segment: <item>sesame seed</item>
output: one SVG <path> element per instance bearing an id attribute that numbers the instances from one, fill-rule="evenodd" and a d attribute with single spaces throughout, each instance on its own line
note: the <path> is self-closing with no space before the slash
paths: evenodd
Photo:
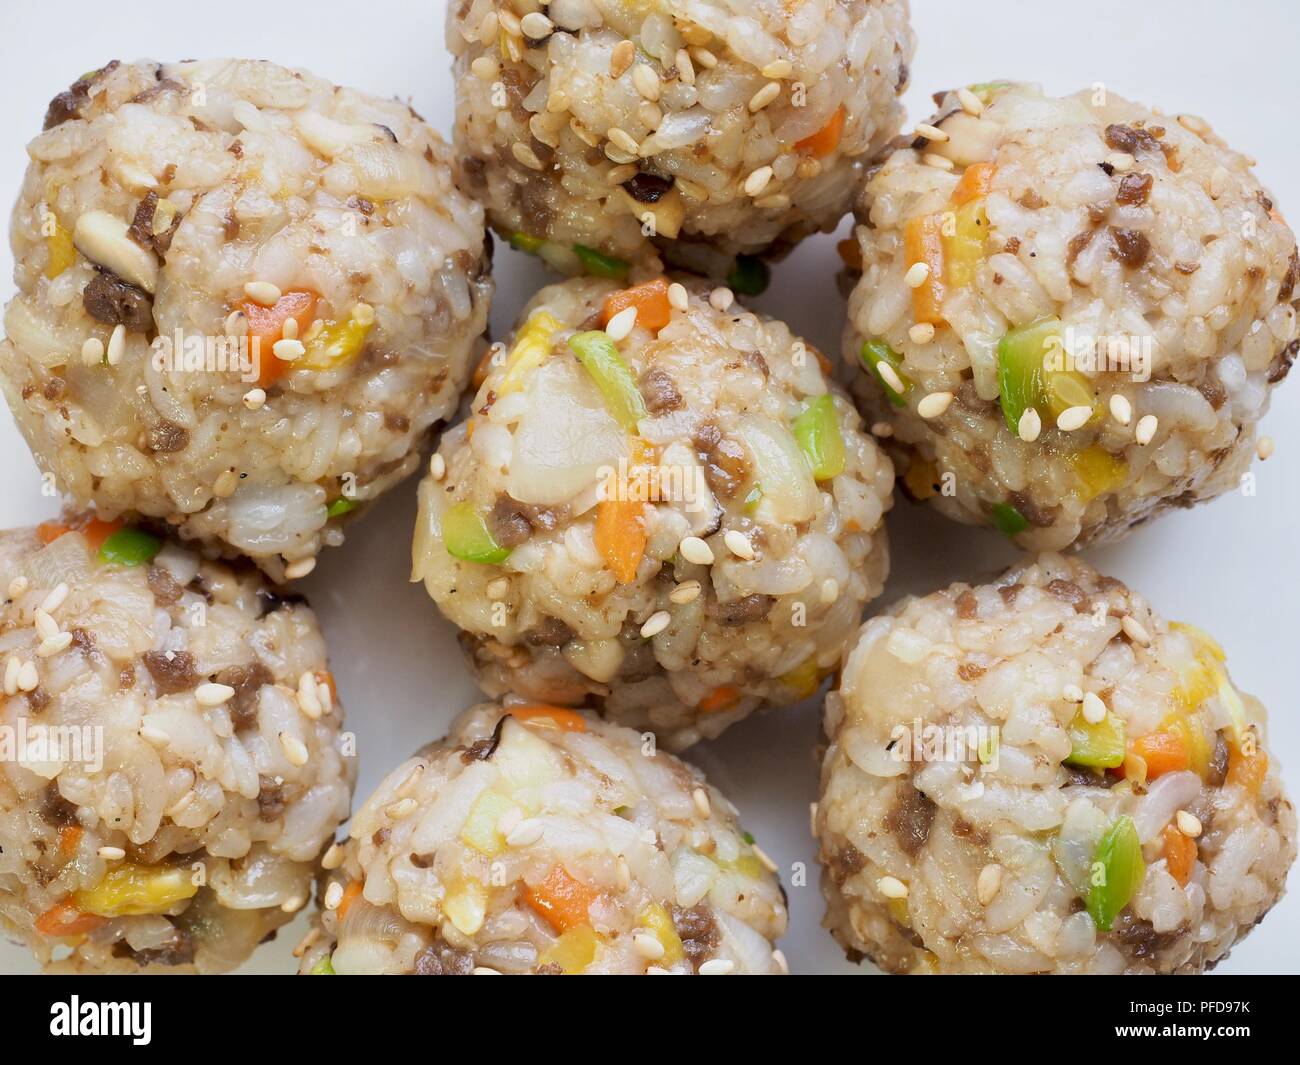
<path id="1" fill-rule="evenodd" d="M 155 746 L 162 746 L 170 743 L 170 736 L 162 730 L 152 725 L 144 725 L 137 731 L 140 737 Z"/>
<path id="2" fill-rule="evenodd" d="M 107 347 L 105 358 L 109 366 L 117 366 L 121 361 L 124 352 L 126 332 L 125 326 L 120 323 L 113 328 Z"/>
<path id="3" fill-rule="evenodd" d="M 1062 691 L 1062 698 L 1071 703 L 1082 703 L 1084 696 L 1083 690 L 1077 685 L 1071 683 L 1065 685 Z"/>
<path id="4" fill-rule="evenodd" d="M 498 577 L 488 582 L 485 589 L 489 599 L 496 600 L 501 600 L 509 593 L 509 580 L 504 577 Z"/>
<path id="5" fill-rule="evenodd" d="M 756 197 L 762 193 L 769 183 L 773 175 L 772 167 L 766 165 L 751 172 L 743 183 L 743 190 L 747 196 Z"/>
<path id="6" fill-rule="evenodd" d="M 934 153 L 925 153 L 922 158 L 923 164 L 938 169 L 946 171 L 950 171 L 954 169 L 954 164 L 951 159 Z"/>
<path id="7" fill-rule="evenodd" d="M 614 186 L 619 186 L 625 184 L 639 173 L 639 168 L 634 164 L 628 163 L 612 166 L 606 174 L 607 183 Z"/>
<path id="8" fill-rule="evenodd" d="M 706 541 L 696 536 L 688 536 L 679 541 L 679 552 L 688 563 L 703 565 L 711 565 L 714 560 L 714 553 Z"/>
<path id="9" fill-rule="evenodd" d="M 648 101 L 655 102 L 660 99 L 661 91 L 661 81 L 656 71 L 646 63 L 637 63 L 632 69 L 632 82 L 638 93 Z"/>
<path id="10" fill-rule="evenodd" d="M 675 56 L 674 63 L 678 73 L 678 78 L 684 85 L 695 85 L 695 71 L 688 51 L 683 48 L 678 50 Z"/>
<path id="11" fill-rule="evenodd" d="M 627 337 L 635 326 L 638 313 L 637 306 L 628 306 L 614 315 L 609 321 L 605 328 L 606 334 L 617 343 Z"/>
<path id="12" fill-rule="evenodd" d="M 755 113 L 761 110 L 776 99 L 780 95 L 782 87 L 779 82 L 770 81 L 750 97 L 748 108 L 750 112 Z"/>
<path id="13" fill-rule="evenodd" d="M 978 901 L 984 906 L 988 906 L 997 895 L 1001 885 L 1003 873 L 1003 867 L 996 863 L 991 863 L 984 866 L 978 875 L 976 888 Z"/>
<path id="14" fill-rule="evenodd" d="M 526 847 L 540 840 L 544 833 L 544 825 L 542 821 L 536 818 L 529 818 L 522 821 L 509 832 L 506 838 L 507 844 L 512 847 Z"/>
<path id="15" fill-rule="evenodd" d="M 309 758 L 308 749 L 302 741 L 286 732 L 281 732 L 278 737 L 283 753 L 290 764 L 296 767 L 300 767 L 306 764 Z"/>
<path id="16" fill-rule="evenodd" d="M 632 136 L 622 129 L 616 126 L 610 128 L 607 132 L 607 139 L 616 147 L 634 156 L 639 155 L 640 147 L 638 143 Z"/>
<path id="17" fill-rule="evenodd" d="M 33 692 L 39 685 L 39 673 L 36 663 L 30 659 L 22 663 L 17 678 L 17 687 L 20 692 Z"/>
<path id="18" fill-rule="evenodd" d="M 499 69 L 496 62 L 488 56 L 478 56 L 470 65 L 470 70 L 475 76 L 484 81 L 491 81 L 495 79 Z"/>
<path id="19" fill-rule="evenodd" d="M 724 543 L 731 553 L 742 560 L 754 560 L 755 554 L 752 543 L 746 535 L 737 529 L 727 530 L 724 536 Z"/>
<path id="20" fill-rule="evenodd" d="M 790 971 L 788 962 L 783 952 L 778 947 L 772 951 L 772 959 L 780 972 L 784 975 L 789 975 Z"/>
<path id="21" fill-rule="evenodd" d="M 928 263 L 920 261 L 911 265 L 906 272 L 904 278 L 906 285 L 912 289 L 917 289 L 926 283 L 930 276 L 931 269 Z"/>
<path id="22" fill-rule="evenodd" d="M 663 631 L 668 627 L 671 621 L 671 616 L 668 611 L 660 610 L 650 616 L 640 629 L 641 638 L 649 639 Z"/>
<path id="23" fill-rule="evenodd" d="M 718 59 L 715 54 L 706 48 L 700 47 L 695 47 L 690 50 L 690 53 L 695 62 L 706 69 L 711 69 L 718 65 Z"/>
<path id="24" fill-rule="evenodd" d="M 692 800 L 697 811 L 701 817 L 708 818 L 711 814 L 711 804 L 707 793 L 703 788 L 697 787 L 692 791 Z"/>
<path id="25" fill-rule="evenodd" d="M 789 77 L 793 72 L 794 68 L 792 63 L 786 59 L 779 59 L 765 65 L 760 72 L 764 77 L 775 79 L 781 79 Z"/>
<path id="26" fill-rule="evenodd" d="M 200 706 L 213 707 L 220 705 L 230 700 L 235 694 L 235 690 L 232 686 L 216 683 L 205 683 L 198 686 L 195 690 L 195 698 Z"/>
<path id="27" fill-rule="evenodd" d="M 1203 830 L 1202 821 L 1187 810 L 1179 810 L 1176 815 L 1176 822 L 1179 830 L 1183 835 L 1194 839 L 1200 836 Z"/>
<path id="28" fill-rule="evenodd" d="M 29 586 L 29 581 L 26 576 L 20 575 L 11 580 L 8 586 L 8 595 L 12 598 L 16 598 L 24 594 L 27 590 Z"/>
<path id="29" fill-rule="evenodd" d="M 625 892 L 630 886 L 631 882 L 631 876 L 630 869 L 624 856 L 619 855 L 616 865 L 616 873 L 618 889 Z"/>
<path id="30" fill-rule="evenodd" d="M 337 909 L 341 902 L 344 893 L 344 889 L 341 883 L 334 881 L 329 884 L 324 895 L 324 906 L 326 910 L 333 910 Z"/>
<path id="31" fill-rule="evenodd" d="M 838 599 L 840 587 L 838 581 L 834 578 L 826 578 L 822 583 L 820 587 L 820 601 L 825 605 L 829 605 L 833 603 Z"/>
<path id="32" fill-rule="evenodd" d="M 435 453 L 430 460 L 429 471 L 432 478 L 436 481 L 441 481 L 446 473 L 446 462 L 444 457 L 439 453 Z"/>
<path id="33" fill-rule="evenodd" d="M 279 287 L 271 283 L 263 281 L 252 281 L 244 284 L 243 289 L 245 295 L 254 302 L 260 305 L 269 307 L 275 305 L 280 299 L 282 294 Z"/>
<path id="34" fill-rule="evenodd" d="M 239 477 L 234 469 L 229 468 L 222 471 L 215 480 L 213 486 L 213 494 L 219 498 L 227 498 L 232 495 L 238 487 Z"/>
<path id="35" fill-rule="evenodd" d="M 1105 704 L 1095 692 L 1085 692 L 1082 702 L 1082 713 L 1085 721 L 1091 724 L 1099 724 L 1105 719 L 1107 711 Z"/>
<path id="36" fill-rule="evenodd" d="M 934 325 L 925 321 L 924 323 L 916 323 L 909 328 L 909 337 L 914 344 L 923 345 L 930 343 L 933 339 L 936 333 Z"/>
<path id="37" fill-rule="evenodd" d="M 1035 408 L 1029 406 L 1022 414 L 1019 420 L 1017 430 L 1019 438 L 1025 442 L 1031 443 L 1038 439 L 1042 428 L 1041 417 Z"/>
<path id="38" fill-rule="evenodd" d="M 534 40 L 542 40 L 550 36 L 554 29 L 554 24 L 547 16 L 539 12 L 532 12 L 523 16 L 520 21 L 520 27 L 524 35 Z"/>
<path id="39" fill-rule="evenodd" d="M 276 341 L 272 346 L 272 352 L 277 359 L 288 362 L 296 361 L 305 354 L 305 346 L 301 341 L 295 338 L 287 338 Z"/>
<path id="40" fill-rule="evenodd" d="M 1145 446 L 1151 442 L 1158 428 L 1158 420 L 1157 416 L 1150 414 L 1140 419 L 1135 430 L 1135 439 L 1138 444 Z"/>
<path id="41" fill-rule="evenodd" d="M 890 364 L 882 360 L 876 364 L 875 369 L 885 384 L 895 393 L 901 395 L 906 389 L 900 377 Z"/>
<path id="42" fill-rule="evenodd" d="M 83 344 L 81 350 L 82 361 L 84 365 L 90 366 L 102 363 L 104 354 L 104 344 L 98 337 L 90 337 Z"/>
<path id="43" fill-rule="evenodd" d="M 1121 618 L 1121 627 L 1132 641 L 1142 646 L 1150 646 L 1151 638 L 1146 629 L 1131 615 L 1126 615 Z"/>
<path id="44" fill-rule="evenodd" d="M 1057 428 L 1062 431 L 1075 431 L 1086 425 L 1093 413 L 1092 406 L 1079 405 L 1070 407 L 1061 412 L 1056 421 Z"/>
<path id="45" fill-rule="evenodd" d="M 699 581 L 691 579 L 678 584 L 669 595 L 670 601 L 676 604 L 685 604 L 693 601 L 701 594 L 701 585 Z"/>
<path id="46" fill-rule="evenodd" d="M 1109 410 L 1114 420 L 1121 425 L 1127 426 L 1130 422 L 1132 417 L 1132 408 L 1128 399 L 1124 395 L 1116 394 L 1111 396 L 1109 403 Z"/>
<path id="47" fill-rule="evenodd" d="M 295 913 L 301 909 L 305 904 L 306 900 L 306 896 L 292 896 L 280 905 L 280 909 L 286 913 Z"/>
<path id="48" fill-rule="evenodd" d="M 3 691 L 6 696 L 12 696 L 18 693 L 18 679 L 22 663 L 17 657 L 11 655 L 6 661 L 3 682 Z"/>
<path id="49" fill-rule="evenodd" d="M 932 392 L 920 400 L 917 406 L 917 412 L 923 419 L 930 419 L 940 417 L 949 407 L 954 397 L 952 392 L 946 391 Z"/>
<path id="50" fill-rule="evenodd" d="M 38 657 L 47 658 L 64 650 L 71 644 L 73 637 L 71 632 L 60 632 L 43 640 L 39 645 L 36 652 Z"/>
<path id="51" fill-rule="evenodd" d="M 724 313 L 731 307 L 734 301 L 734 294 L 730 288 L 724 286 L 713 289 L 710 293 L 709 298 L 710 305 L 717 311 Z"/>
<path id="52" fill-rule="evenodd" d="M 915 128 L 915 136 L 924 138 L 937 143 L 942 143 L 950 140 L 949 135 L 941 129 L 929 123 L 918 123 Z"/>
<path id="53" fill-rule="evenodd" d="M 305 558 L 293 562 L 287 565 L 285 569 L 285 575 L 286 579 L 296 579 L 304 577 L 312 572 L 316 565 L 316 558 Z"/>
<path id="54" fill-rule="evenodd" d="M 1123 152 L 1110 153 L 1104 161 L 1114 170 L 1121 173 L 1126 172 L 1132 168 L 1135 162 L 1134 158 L 1131 154 Z"/>
<path id="55" fill-rule="evenodd" d="M 612 78 L 620 78 L 632 65 L 635 58 L 635 44 L 630 40 L 623 40 L 612 49 L 611 53 L 609 73 Z"/>
<path id="56" fill-rule="evenodd" d="M 984 111 L 984 104 L 976 94 L 966 87 L 962 87 L 957 90 L 957 97 L 964 111 L 972 115 L 978 116 Z"/>
<path id="57" fill-rule="evenodd" d="M 375 320 L 375 312 L 373 306 L 364 302 L 359 302 L 352 307 L 351 315 L 352 319 L 362 326 L 369 326 L 373 324 Z"/>
<path id="58" fill-rule="evenodd" d="M 770 872 L 775 873 L 779 868 L 776 863 L 761 847 L 756 844 L 751 844 L 751 848 L 761 865 Z"/>
<path id="59" fill-rule="evenodd" d="M 126 853 L 123 848 L 112 846 L 101 846 L 97 851 L 98 855 L 107 860 L 120 860 L 124 858 Z"/>
<path id="60" fill-rule="evenodd" d="M 522 31 L 519 17 L 514 12 L 507 10 L 498 10 L 497 17 L 502 29 L 510 36 L 520 36 Z"/>
<path id="61" fill-rule="evenodd" d="M 343 849 L 337 842 L 333 842 L 322 857 L 321 864 L 324 869 L 331 870 L 338 868 L 342 863 L 344 859 L 344 853 Z"/>
<path id="62" fill-rule="evenodd" d="M 660 941 L 654 936 L 648 933 L 639 932 L 633 935 L 632 940 L 634 948 L 638 954 L 649 960 L 659 960 L 665 955 L 665 949 Z"/>
<path id="63" fill-rule="evenodd" d="M 909 887 L 896 877 L 887 875 L 880 878 L 877 882 L 877 887 L 881 894 L 890 899 L 906 899 L 909 894 Z"/>
<path id="64" fill-rule="evenodd" d="M 407 797 L 414 791 L 425 771 L 425 763 L 415 763 L 395 790 L 394 794 L 401 798 Z"/>
<path id="65" fill-rule="evenodd" d="M 296 695 L 296 701 L 301 712 L 311 720 L 318 720 L 322 715 L 323 709 L 320 702 L 319 689 L 313 674 L 309 671 L 303 673 L 299 679 Z"/>
<path id="66" fill-rule="evenodd" d="M 328 714 L 332 711 L 333 705 L 333 695 L 329 684 L 325 682 L 317 682 L 316 686 L 317 696 L 322 710 L 322 714 Z"/>
<path id="67" fill-rule="evenodd" d="M 245 407 L 251 411 L 255 411 L 260 409 L 265 405 L 267 397 L 265 390 L 258 388 L 254 388 L 244 394 L 242 401 Z"/>
<path id="68" fill-rule="evenodd" d="M 57 623 L 49 613 L 42 608 L 38 608 L 34 613 L 33 618 L 34 625 L 39 635 L 45 639 L 55 635 L 60 631 Z"/>
<path id="69" fill-rule="evenodd" d="M 735 969 L 735 962 L 729 959 L 718 958 L 709 960 L 700 965 L 697 971 L 699 975 L 728 975 Z"/>
<path id="70" fill-rule="evenodd" d="M 1256 452 L 1258 457 L 1261 461 L 1265 461 L 1273 455 L 1275 451 L 1275 444 L 1273 438 L 1269 436 L 1263 436 L 1257 441 Z"/>
<path id="71" fill-rule="evenodd" d="M 401 820 L 415 811 L 419 804 L 413 799 L 408 797 L 389 804 L 385 809 L 386 816 L 392 820 Z"/>
<path id="72" fill-rule="evenodd" d="M 544 165 L 532 147 L 523 141 L 517 141 L 512 144 L 512 153 L 515 159 L 524 166 L 535 171 L 540 171 L 544 170 Z"/>
<path id="73" fill-rule="evenodd" d="M 671 307 L 680 311 L 684 311 L 688 309 L 689 303 L 689 295 L 685 287 L 681 283 L 674 282 L 668 286 L 667 297 Z"/>

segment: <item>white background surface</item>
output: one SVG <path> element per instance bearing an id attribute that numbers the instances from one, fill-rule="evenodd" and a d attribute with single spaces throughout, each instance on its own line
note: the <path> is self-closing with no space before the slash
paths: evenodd
<path id="1" fill-rule="evenodd" d="M 1300 220 L 1300 157 L 1293 110 L 1300 82 L 1294 55 L 1300 8 L 1290 0 L 978 0 L 912 0 L 919 43 L 907 102 L 912 123 L 928 116 L 931 91 L 1003 77 L 1039 81 L 1052 93 L 1067 93 L 1102 81 L 1115 92 L 1171 110 L 1201 114 L 1234 146 L 1259 158 L 1259 174 L 1285 214 Z M 440 0 L 233 0 L 160 6 L 135 0 L 4 0 L 0 7 L 0 202 L 9 210 L 26 164 L 24 144 L 39 131 L 48 100 L 81 73 L 114 58 L 178 59 L 233 55 L 273 59 L 373 93 L 406 97 L 445 136 L 451 129 L 451 84 Z M 1271 708 L 1271 750 L 1284 763 L 1291 796 L 1300 794 L 1300 709 L 1290 702 L 1296 689 L 1295 637 L 1300 625 L 1300 553 L 1297 549 L 1300 381 L 1282 385 L 1264 429 L 1277 441 L 1277 456 L 1256 468 L 1257 496 L 1235 494 L 1193 511 L 1169 514 L 1115 547 L 1088 553 L 1091 562 L 1146 594 L 1167 617 L 1200 623 L 1223 642 L 1235 682 Z M 304 586 L 326 629 L 334 670 L 361 755 L 359 798 L 417 746 L 442 733 L 453 715 L 476 698 L 449 624 L 440 619 L 421 587 L 407 584 L 415 482 L 407 482 L 356 524 L 345 547 L 329 550 Z M 796 973 L 854 973 L 819 923 L 823 913 L 807 810 L 817 784 L 818 702 L 756 716 L 689 754 L 738 805 L 747 826 L 781 865 L 793 917 L 784 948 Z M 957 526 L 901 500 L 888 519 L 895 572 L 881 604 L 996 569 L 1014 556 L 999 534 Z M 838 351 L 844 309 L 834 286 L 834 236 L 808 240 L 775 271 L 772 289 L 757 303 L 828 352 Z M 0 412 L 0 527 L 29 524 L 54 515 L 58 504 L 42 497 L 34 465 L 7 412 Z M 1234 973 L 1300 972 L 1300 891 L 1294 892 L 1217 970 Z M 523 303 L 548 278 L 537 263 L 498 244 L 493 334 L 502 335 Z M 305 922 L 302 917 L 256 955 L 243 971 L 293 972 L 290 950 Z M 32 972 L 36 966 L 22 950 L 0 942 L 0 973 Z M 0 251 L 0 300 L 12 294 L 8 241 Z"/>

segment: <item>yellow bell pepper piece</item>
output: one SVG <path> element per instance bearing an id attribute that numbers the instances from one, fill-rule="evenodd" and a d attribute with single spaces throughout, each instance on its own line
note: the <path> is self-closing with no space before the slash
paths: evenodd
<path id="1" fill-rule="evenodd" d="M 684 947 L 668 912 L 660 903 L 653 903 L 640 913 L 638 923 L 657 939 L 664 949 L 664 953 L 658 964 L 669 966 L 681 960 L 684 956 Z"/>
<path id="2" fill-rule="evenodd" d="M 127 863 L 112 868 L 94 888 L 75 892 L 72 902 L 78 910 L 108 918 L 165 913 L 178 903 L 193 897 L 198 891 L 188 868 L 168 866 L 144 866 Z"/>
<path id="3" fill-rule="evenodd" d="M 514 803 L 498 792 L 488 791 L 480 795 L 473 805 L 460 835 L 461 840 L 469 846 L 489 857 L 495 856 L 505 849 L 505 840 L 496 827 L 503 816 L 510 810 L 516 808 Z"/>
<path id="4" fill-rule="evenodd" d="M 1125 481 L 1127 471 L 1126 462 L 1096 444 L 1069 454 L 1065 460 L 1083 484 L 1082 498 L 1088 501 L 1119 488 Z"/>
<path id="5" fill-rule="evenodd" d="M 43 275 L 52 281 L 75 263 L 76 255 L 72 234 L 55 216 L 55 230 L 46 237 L 49 259 Z"/>
<path id="6" fill-rule="evenodd" d="M 986 237 L 989 231 L 989 223 L 982 200 L 973 200 L 955 209 L 955 231 L 946 237 L 945 257 L 947 269 L 947 281 L 953 288 L 960 288 L 974 283 L 977 266 L 984 259 Z"/>
<path id="7" fill-rule="evenodd" d="M 817 663 L 815 655 L 809 657 L 793 669 L 779 676 L 778 680 L 783 684 L 794 691 L 801 698 L 807 698 L 814 694 L 820 684 L 823 674 Z"/>
<path id="8" fill-rule="evenodd" d="M 563 328 L 560 322 L 548 312 L 541 311 L 532 315 L 518 333 L 515 343 L 507 359 L 505 374 L 497 391 L 498 397 L 521 389 L 529 373 L 543 362 L 550 353 L 554 335 Z"/>
<path id="9" fill-rule="evenodd" d="M 539 957 L 539 961 L 542 965 L 557 964 L 566 975 L 580 975 L 595 960 L 601 941 L 590 925 L 584 924 L 568 930 L 560 936 L 543 951 Z"/>
<path id="10" fill-rule="evenodd" d="M 487 890 L 484 885 L 475 880 L 465 880 L 446 896 L 442 907 L 453 926 L 462 934 L 468 936 L 477 933 L 482 926 L 486 916 Z"/>
<path id="11" fill-rule="evenodd" d="M 320 329 L 309 335 L 305 345 L 305 354 L 293 365 L 294 369 L 303 368 L 319 371 L 335 370 L 350 363 L 361 353 L 368 335 L 374 325 L 374 311 L 366 305 L 359 304 L 352 312 L 348 319 L 342 322 L 329 321 L 322 324 Z"/>

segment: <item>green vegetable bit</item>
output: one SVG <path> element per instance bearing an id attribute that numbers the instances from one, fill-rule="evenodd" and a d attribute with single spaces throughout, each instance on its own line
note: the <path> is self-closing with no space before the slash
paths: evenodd
<path id="1" fill-rule="evenodd" d="M 750 833 L 746 831 L 742 831 L 742 838 L 746 844 L 752 846 L 755 842 L 755 837 Z"/>
<path id="2" fill-rule="evenodd" d="M 511 550 L 498 544 L 488 527 L 486 522 L 469 501 L 453 504 L 442 514 L 442 532 L 444 544 L 449 554 L 462 560 L 484 564 L 500 564 L 510 556 Z"/>
<path id="3" fill-rule="evenodd" d="M 515 249 L 530 254 L 537 254 L 546 243 L 544 239 L 531 236 L 521 231 L 512 234 L 509 240 L 510 246 Z"/>
<path id="4" fill-rule="evenodd" d="M 846 461 L 845 447 L 835 411 L 834 402 L 830 394 L 823 394 L 809 403 L 805 409 L 794 421 L 791 428 L 796 441 L 807 459 L 817 482 L 829 480 L 843 471 Z"/>
<path id="5" fill-rule="evenodd" d="M 998 345 L 998 369 L 1001 404 L 1006 424 L 1013 433 L 1018 433 L 1021 416 L 1028 408 L 1036 405 L 1044 393 L 1045 377 L 1043 361 L 1051 339 L 1059 334 L 1061 325 L 1057 317 L 1045 317 L 1023 326 L 1013 329 L 1003 336 Z"/>
<path id="6" fill-rule="evenodd" d="M 644 399 L 629 368 L 623 361 L 614 342 L 605 332 L 596 330 L 576 334 L 568 340 L 568 344 L 601 393 L 608 410 L 621 425 L 630 432 L 635 432 L 638 422 L 649 414 Z"/>
<path id="7" fill-rule="evenodd" d="M 628 275 L 631 265 L 622 259 L 604 254 L 596 250 L 581 244 L 573 244 L 572 249 L 587 273 L 596 276 L 624 280 Z"/>
<path id="8" fill-rule="evenodd" d="M 755 256 L 739 255 L 735 260 L 726 278 L 727 284 L 736 294 L 748 296 L 757 296 L 766 290 L 770 283 L 770 271 L 767 265 L 762 259 Z"/>
<path id="9" fill-rule="evenodd" d="M 743 500 L 743 504 L 746 510 L 752 512 L 761 502 L 763 498 L 763 491 L 761 485 L 756 484 L 747 494 Z"/>
<path id="10" fill-rule="evenodd" d="M 332 966 L 332 955 L 326 954 L 319 960 L 315 964 L 310 970 L 308 975 L 337 975 Z"/>
<path id="11" fill-rule="evenodd" d="M 906 406 L 905 396 L 911 387 L 911 382 L 901 371 L 902 358 L 887 344 L 878 340 L 869 340 L 864 343 L 859 356 L 864 364 L 878 379 L 889 401 L 893 406 L 901 408 Z M 894 369 L 903 385 L 903 393 L 898 393 L 881 376 L 879 366 L 882 362 L 887 363 Z"/>
<path id="12" fill-rule="evenodd" d="M 350 512 L 355 509 L 361 504 L 357 501 L 345 497 L 341 497 L 329 504 L 326 515 L 330 518 L 338 517 Z"/>
<path id="13" fill-rule="evenodd" d="M 1145 873 L 1140 841 L 1132 817 L 1124 816 L 1116 821 L 1102 837 L 1097 846 L 1090 871 L 1087 910 L 1099 931 L 1109 932 L 1117 916 L 1126 907 L 1141 884 Z"/>
<path id="14" fill-rule="evenodd" d="M 1080 710 L 1071 723 L 1068 730 L 1072 743 L 1071 753 L 1065 760 L 1068 764 L 1093 768 L 1115 768 L 1123 763 L 1126 752 L 1126 728 L 1123 719 L 1109 713 L 1097 724 L 1088 723 Z"/>
<path id="15" fill-rule="evenodd" d="M 1013 537 L 1026 530 L 1029 526 L 1029 522 L 1015 506 L 1007 503 L 997 503 L 992 506 L 991 511 L 994 524 L 1006 537 Z"/>
<path id="16" fill-rule="evenodd" d="M 126 566 L 135 566 L 151 562 L 163 546 L 160 539 L 139 529 L 131 528 L 124 528 L 113 533 L 105 539 L 100 548 L 99 557 L 103 562 Z"/>

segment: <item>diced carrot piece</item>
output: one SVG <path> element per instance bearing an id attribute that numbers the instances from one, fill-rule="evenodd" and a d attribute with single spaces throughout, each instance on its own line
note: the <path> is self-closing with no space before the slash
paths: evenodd
<path id="1" fill-rule="evenodd" d="M 605 299 L 602 307 L 601 322 L 604 327 L 616 315 L 632 305 L 637 308 L 636 326 L 655 332 L 669 323 L 671 316 L 671 305 L 668 299 L 668 280 L 662 277 L 611 293 Z"/>
<path id="2" fill-rule="evenodd" d="M 1152 779 L 1165 773 L 1187 769 L 1190 764 L 1190 758 L 1185 737 L 1179 732 L 1170 730 L 1154 732 L 1132 740 L 1130 744 L 1130 751 L 1145 761 L 1147 769 L 1147 779 Z"/>
<path id="3" fill-rule="evenodd" d="M 125 527 L 122 521 L 104 521 L 95 517 L 79 530 L 88 542 L 92 553 L 98 552 L 109 536 Z"/>
<path id="4" fill-rule="evenodd" d="M 1166 860 L 1167 869 L 1171 876 L 1184 888 L 1188 882 L 1199 850 L 1194 840 L 1183 834 L 1173 823 L 1166 826 L 1163 832 L 1163 844 L 1162 853 Z"/>
<path id="5" fill-rule="evenodd" d="M 836 249 L 840 258 L 848 268 L 860 271 L 862 267 L 861 247 L 855 238 L 847 238 L 836 243 Z"/>
<path id="6" fill-rule="evenodd" d="M 986 196 L 990 190 L 997 165 L 988 162 L 971 164 L 967 167 L 952 195 L 953 205 L 961 206 L 968 202 Z"/>
<path id="7" fill-rule="evenodd" d="M 291 364 L 274 356 L 272 349 L 273 344 L 282 338 L 285 324 L 291 317 L 297 323 L 299 336 L 303 335 L 314 320 L 318 295 L 310 290 L 288 290 L 273 306 L 267 307 L 248 299 L 238 301 L 235 305 L 244 315 L 248 323 L 248 334 L 250 346 L 255 337 L 258 342 L 259 371 L 258 384 L 264 388 L 272 384 L 287 372 Z"/>
<path id="8" fill-rule="evenodd" d="M 570 709 L 542 704 L 529 704 L 509 707 L 509 715 L 524 723 L 536 722 L 568 732 L 586 732 L 586 720 L 582 715 Z"/>
<path id="9" fill-rule="evenodd" d="M 1256 742 L 1252 742 L 1250 752 L 1238 744 L 1232 744 L 1229 753 L 1229 765 L 1225 784 L 1242 787 L 1252 796 L 1258 796 L 1268 770 L 1268 756 Z"/>
<path id="10" fill-rule="evenodd" d="M 813 134 L 797 142 L 796 149 L 800 152 L 815 158 L 822 158 L 832 153 L 837 147 L 842 137 L 846 118 L 846 108 L 841 104 L 825 125 Z"/>
<path id="11" fill-rule="evenodd" d="M 712 713 L 724 711 L 734 705 L 740 698 L 742 693 L 737 687 L 730 685 L 723 685 L 708 693 L 698 704 L 697 709 L 702 713 Z"/>
<path id="12" fill-rule="evenodd" d="M 574 878 L 560 865 L 556 865 L 538 886 L 525 889 L 525 900 L 532 909 L 550 923 L 555 930 L 561 933 L 590 922 L 589 908 L 600 894 Z"/>
<path id="13" fill-rule="evenodd" d="M 942 324 L 943 280 L 945 276 L 943 227 L 943 215 L 936 213 L 911 218 L 905 226 L 904 237 L 905 258 L 907 270 L 918 263 L 924 263 L 930 268 L 925 281 L 912 291 L 914 316 L 917 323 Z"/>
<path id="14" fill-rule="evenodd" d="M 48 545 L 67 533 L 73 531 L 71 527 L 60 522 L 48 521 L 40 523 L 37 527 L 37 535 L 43 545 Z"/>
<path id="15" fill-rule="evenodd" d="M 71 902 L 64 902 L 56 905 L 39 916 L 35 923 L 35 929 L 43 935 L 62 938 L 84 935 L 105 923 L 107 919 L 94 914 L 80 912 Z"/>
<path id="16" fill-rule="evenodd" d="M 81 826 L 69 825 L 59 829 L 59 853 L 65 857 L 71 857 L 76 851 L 84 832 Z"/>
<path id="17" fill-rule="evenodd" d="M 638 500 L 609 498 L 601 501 L 598 505 L 594 533 L 594 543 L 606 565 L 620 583 L 630 583 L 635 579 L 638 565 L 644 553 L 647 537 L 643 515 L 644 504 Z"/>
<path id="18" fill-rule="evenodd" d="M 362 881 L 354 880 L 349 882 L 342 895 L 337 910 L 338 918 L 341 922 L 346 916 L 347 911 L 361 894 L 363 889 Z"/>
<path id="19" fill-rule="evenodd" d="M 472 384 L 475 390 L 480 389 L 492 371 L 492 362 L 496 355 L 496 349 L 490 346 L 479 362 L 472 377 Z"/>

